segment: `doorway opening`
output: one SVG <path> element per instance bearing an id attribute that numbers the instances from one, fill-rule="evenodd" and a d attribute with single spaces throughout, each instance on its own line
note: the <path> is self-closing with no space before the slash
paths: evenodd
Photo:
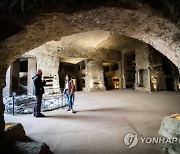
<path id="1" fill-rule="evenodd" d="M 126 82 L 126 88 L 133 88 L 134 90 L 135 82 L 135 72 L 136 74 L 135 67 L 135 53 L 127 53 L 129 54 L 125 54 L 125 66 Z"/>
<path id="2" fill-rule="evenodd" d="M 106 89 L 107 90 L 119 89 L 120 86 L 118 85 L 120 84 L 119 79 L 120 74 L 119 72 L 119 68 L 120 70 L 119 63 L 117 62 L 109 61 L 105 61 L 103 62 L 104 74 L 104 81 Z"/>

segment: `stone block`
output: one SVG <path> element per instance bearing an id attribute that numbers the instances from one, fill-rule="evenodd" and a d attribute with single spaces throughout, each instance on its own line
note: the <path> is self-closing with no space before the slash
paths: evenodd
<path id="1" fill-rule="evenodd" d="M 179 154 L 180 152 L 180 143 L 179 145 L 180 139 L 180 119 L 179 121 L 180 116 L 177 114 L 174 115 L 165 117 L 162 122 L 161 125 L 159 132 L 162 135 L 167 138 L 173 139 L 176 138 L 178 139 L 178 141 L 174 143 L 165 144 L 163 148 L 166 152 L 168 154 Z"/>
<path id="2" fill-rule="evenodd" d="M 14 141 L 23 139 L 26 135 L 23 127 L 22 124 L 18 123 L 17 124 L 15 123 L 8 123 L 7 125 L 6 123 L 5 134 L 5 143 L 10 143 Z"/>
<path id="3" fill-rule="evenodd" d="M 159 132 L 160 134 L 168 138 L 176 138 L 174 137 L 180 138 L 180 120 L 178 120 L 175 118 L 171 118 L 170 116 L 166 116 L 163 120 L 161 124 L 161 126 Z"/>

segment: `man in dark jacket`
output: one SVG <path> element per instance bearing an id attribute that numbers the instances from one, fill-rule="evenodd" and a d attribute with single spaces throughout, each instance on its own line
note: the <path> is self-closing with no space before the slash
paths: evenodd
<path id="1" fill-rule="evenodd" d="M 44 87 L 43 87 L 46 83 L 46 81 L 41 79 L 42 77 L 42 70 L 38 70 L 37 74 L 32 78 L 33 80 L 33 95 L 37 96 L 36 97 L 36 103 L 34 105 L 34 116 L 37 117 L 44 117 L 45 115 L 41 113 L 41 106 L 42 100 L 42 96 L 44 93 Z"/>

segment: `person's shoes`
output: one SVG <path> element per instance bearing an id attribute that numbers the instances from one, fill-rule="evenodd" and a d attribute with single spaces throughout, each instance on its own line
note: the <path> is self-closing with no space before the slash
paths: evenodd
<path id="1" fill-rule="evenodd" d="M 45 117 L 45 115 L 41 113 L 35 116 L 36 117 Z"/>
<path id="2" fill-rule="evenodd" d="M 73 110 L 72 111 L 73 114 L 77 112 Z"/>
<path id="3" fill-rule="evenodd" d="M 66 111 L 71 111 L 71 109 L 67 109 Z"/>

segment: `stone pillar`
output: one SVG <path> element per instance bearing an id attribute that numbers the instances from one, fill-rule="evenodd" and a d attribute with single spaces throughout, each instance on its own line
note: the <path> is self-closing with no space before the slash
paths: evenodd
<path id="1" fill-rule="evenodd" d="M 6 95 L 12 96 L 10 95 L 12 95 L 12 91 L 15 91 L 19 89 L 19 80 L 20 64 L 20 60 L 18 59 L 12 63 L 11 66 L 10 65 L 6 73 L 6 86 L 3 90 L 3 94 Z"/>
<path id="2" fill-rule="evenodd" d="M 41 69 L 43 72 L 43 77 L 45 77 L 45 78 L 47 82 L 46 81 L 45 92 L 48 93 L 56 93 L 60 92 L 59 75 L 58 75 L 60 60 L 58 57 L 50 56 L 51 55 L 47 55 L 43 54 L 45 55 L 39 56 L 37 58 L 37 69 Z"/>
<path id="3" fill-rule="evenodd" d="M 178 67 L 178 71 L 177 82 L 177 90 L 180 91 L 180 69 Z"/>
<path id="4" fill-rule="evenodd" d="M 180 90 L 180 75 L 179 73 L 178 80 L 178 85 L 177 83 L 178 87 L 179 88 L 177 88 L 179 92 Z"/>
<path id="5" fill-rule="evenodd" d="M 11 66 L 12 78 L 12 89 L 13 91 L 17 91 L 19 88 L 19 82 L 20 78 L 19 80 L 20 65 L 20 61 L 18 58 L 17 60 L 13 62 Z"/>
<path id="6" fill-rule="evenodd" d="M 3 101 L 2 90 L 4 88 L 0 87 L 0 142 L 1 142 L 2 137 L 5 127 L 4 115 L 4 111 L 5 109 Z"/>
<path id="7" fill-rule="evenodd" d="M 6 73 L 6 86 L 3 90 L 3 95 L 6 96 L 11 96 L 12 94 L 12 68 L 10 65 Z"/>
<path id="8" fill-rule="evenodd" d="M 121 62 L 118 62 L 118 69 L 117 73 L 118 71 L 117 75 L 119 79 L 119 89 L 122 89 L 122 84 L 121 77 L 121 73 L 122 69 L 121 71 L 122 67 L 121 69 L 122 65 Z"/>
<path id="9" fill-rule="evenodd" d="M 1 141 L 3 133 L 4 135 L 5 124 L 4 117 L 4 113 L 5 107 L 3 101 L 3 97 L 2 93 L 3 89 L 5 86 L 5 79 L 6 75 L 5 77 L 6 74 L 5 74 L 7 70 L 8 67 L 4 66 L 1 68 L 4 68 L 0 70 L 0 143 Z"/>
<path id="10" fill-rule="evenodd" d="M 150 77 L 149 60 L 149 49 L 148 45 L 144 44 L 140 46 L 136 49 L 135 55 L 136 53 L 136 60 L 135 58 L 136 64 L 136 69 L 135 86 L 135 90 L 146 91 L 150 92 L 151 90 Z"/>
<path id="11" fill-rule="evenodd" d="M 125 64 L 126 58 L 125 60 L 125 55 L 126 54 L 122 53 L 121 60 L 121 65 L 120 63 L 121 69 L 120 82 L 121 86 L 120 84 L 120 89 L 125 89 L 126 87 L 126 83 L 125 70 Z"/>
<path id="12" fill-rule="evenodd" d="M 8 64 L 7 66 L 4 62 L 4 65 L 0 65 L 0 69 L 1 67 L 0 72 L 0 142 L 2 141 L 1 138 L 2 140 L 2 136 L 4 133 L 5 126 L 4 113 L 5 107 L 3 101 L 3 97 L 2 93 L 3 89 L 5 86 L 6 73 L 8 68 Z M 0 144 L 1 146 L 1 142 Z"/>
<path id="13" fill-rule="evenodd" d="M 85 71 L 85 91 L 91 92 L 92 91 L 101 91 L 106 90 L 106 88 L 104 84 L 104 77 L 103 62 L 99 60 L 86 60 L 85 63 L 86 66 Z"/>
<path id="14" fill-rule="evenodd" d="M 28 74 L 27 83 L 27 87 L 28 95 L 31 95 L 33 90 L 33 85 L 32 78 L 36 73 L 37 69 L 37 65 L 36 67 L 37 63 L 36 58 L 34 58 L 30 57 L 29 59 L 28 57 Z"/>

